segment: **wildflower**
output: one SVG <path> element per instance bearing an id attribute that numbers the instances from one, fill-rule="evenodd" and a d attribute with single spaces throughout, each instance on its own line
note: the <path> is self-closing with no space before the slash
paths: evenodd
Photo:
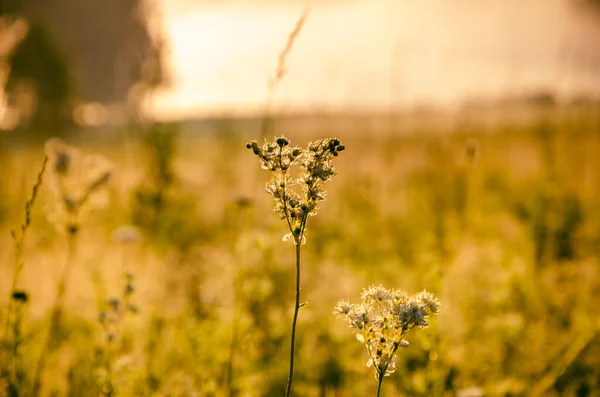
<path id="1" fill-rule="evenodd" d="M 381 286 L 371 286 L 364 290 L 361 296 L 362 299 L 368 301 L 380 302 L 388 299 L 392 297 L 391 292 Z"/>
<path id="2" fill-rule="evenodd" d="M 123 356 L 118 356 L 117 345 L 122 337 L 122 326 L 127 313 L 134 314 L 138 312 L 138 308 L 130 302 L 134 289 L 133 285 L 134 275 L 130 273 L 125 273 L 125 284 L 122 291 L 122 295 L 118 298 L 111 298 L 106 301 L 104 309 L 99 314 L 98 321 L 103 330 L 104 334 L 105 344 L 102 349 L 103 357 L 101 366 L 95 370 L 99 375 L 97 380 L 99 385 L 104 390 L 114 390 L 116 386 L 118 373 L 121 368 L 119 363 Z"/>
<path id="3" fill-rule="evenodd" d="M 119 308 L 119 299 L 115 298 L 110 298 L 107 302 L 110 307 L 113 311 L 117 312 Z"/>
<path id="4" fill-rule="evenodd" d="M 433 294 L 423 291 L 413 296 L 409 296 L 404 290 L 389 290 L 381 286 L 371 286 L 363 290 L 361 295 L 362 303 L 355 305 L 346 300 L 341 300 L 335 308 L 334 314 L 345 318 L 350 327 L 357 330 L 357 338 L 360 342 L 365 344 L 369 357 L 366 367 L 372 367 L 380 388 L 383 377 L 388 376 L 396 370 L 394 359 L 395 354 L 400 347 L 406 348 L 410 345 L 404 338 L 407 332 L 416 327 L 424 327 L 428 325 L 427 319 L 429 315 L 438 313 L 440 304 Z"/>
<path id="5" fill-rule="evenodd" d="M 77 234 L 83 216 L 102 205 L 102 193 L 112 174 L 112 167 L 106 160 L 99 156 L 84 155 L 79 150 L 68 145 L 57 138 L 51 138 L 46 142 L 45 147 L 46 154 L 49 160 L 49 173 L 48 178 L 52 191 L 56 198 L 55 203 L 51 216 L 54 223 L 69 234 Z"/>
<path id="6" fill-rule="evenodd" d="M 54 161 L 54 165 L 53 170 L 58 174 L 67 174 L 71 163 L 71 159 L 70 154 L 66 151 L 58 150 L 57 148 L 56 153 L 56 157 Z"/>
<path id="7" fill-rule="evenodd" d="M 274 210 L 283 219 L 287 221 L 291 233 L 284 236 L 284 241 L 292 240 L 296 244 L 305 242 L 305 228 L 307 217 L 316 215 L 319 202 L 325 200 L 326 194 L 323 184 L 336 174 L 332 165 L 332 159 L 345 149 L 338 139 L 332 138 L 311 142 L 305 150 L 298 147 L 291 147 L 288 138 L 280 137 L 273 142 L 265 141 L 261 147 L 255 140 L 250 142 L 245 146 L 260 158 L 262 168 L 275 173 L 265 186 L 265 191 L 271 195 L 275 201 Z M 296 164 L 300 164 L 300 176 L 294 180 L 287 172 Z"/>
<path id="8" fill-rule="evenodd" d="M 275 203 L 273 211 L 286 221 L 289 232 L 282 237 L 284 241 L 292 240 L 296 247 L 296 294 L 294 313 L 292 324 L 290 356 L 290 366 L 286 396 L 290 396 L 293 376 L 296 327 L 299 309 L 305 305 L 300 303 L 300 267 L 301 247 L 306 241 L 306 225 L 308 216 L 316 216 L 319 202 L 325 200 L 326 196 L 324 185 L 335 173 L 332 163 L 332 159 L 345 149 L 339 140 L 335 138 L 320 140 L 309 143 L 306 149 L 290 146 L 290 141 L 282 136 L 277 138 L 273 142 L 265 141 L 261 147 L 255 140 L 247 143 L 246 147 L 252 151 L 260 160 L 262 168 L 272 172 L 272 177 L 267 183 L 265 189 L 273 198 Z M 292 178 L 289 173 L 291 168 L 300 165 L 300 173 L 297 179 Z M 356 321 L 365 321 L 364 318 Z"/>
<path id="9" fill-rule="evenodd" d="M 351 311 L 355 304 L 351 304 L 348 300 L 341 300 L 337 305 L 335 309 L 334 313 L 340 315 L 346 315 Z"/>
<path id="10" fill-rule="evenodd" d="M 438 313 L 439 309 L 439 301 L 434 296 L 434 295 L 424 290 L 416 295 L 415 299 L 425 308 L 427 308 L 430 312 L 434 313 Z"/>

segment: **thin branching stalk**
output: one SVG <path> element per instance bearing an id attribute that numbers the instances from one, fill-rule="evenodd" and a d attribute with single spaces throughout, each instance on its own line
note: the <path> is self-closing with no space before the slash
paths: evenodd
<path id="1" fill-rule="evenodd" d="M 37 179 L 33 187 L 31 196 L 27 201 L 25 207 L 25 217 L 21 227 L 21 232 L 18 237 L 15 230 L 10 231 L 13 239 L 15 250 L 13 276 L 9 298 L 9 311 L 10 313 L 12 299 L 17 287 L 20 275 L 24 265 L 22 259 L 25 236 L 31 222 L 31 211 L 35 202 L 36 197 L 43 180 L 43 175 L 45 171 L 48 160 L 47 155 L 44 159 L 41 169 L 37 176 Z M 9 326 L 9 316 L 7 316 L 5 335 L 8 335 Z"/>
<path id="2" fill-rule="evenodd" d="M 66 233 L 67 239 L 67 249 L 65 263 L 62 269 L 58 283 L 55 298 L 50 309 L 49 325 L 35 369 L 29 397 L 38 397 L 42 387 L 42 378 L 51 349 L 55 342 L 60 341 L 59 334 L 67 287 L 73 265 L 78 237 L 82 219 L 87 209 L 93 209 L 94 205 L 92 198 L 106 186 L 111 176 L 112 171 L 108 162 L 99 156 L 82 156 L 78 150 L 67 145 L 57 138 L 51 138 L 45 144 L 45 149 L 49 158 L 51 175 L 54 183 L 55 202 L 57 215 L 56 223 L 60 230 Z"/>
<path id="3" fill-rule="evenodd" d="M 22 341 L 21 334 L 21 328 L 23 317 L 24 304 L 28 301 L 27 293 L 17 290 L 20 275 L 24 266 L 23 258 L 23 250 L 26 233 L 31 223 L 32 208 L 38 195 L 38 191 L 41 186 L 49 157 L 45 156 L 40 170 L 37 175 L 36 181 L 33 186 L 31 195 L 25 204 L 25 214 L 19 235 L 15 230 L 10 231 L 14 245 L 14 262 L 13 275 L 9 297 L 6 320 L 4 336 L 6 347 L 9 352 L 11 362 L 9 379 L 14 388 L 18 389 L 19 380 L 17 374 L 19 352 L 19 348 Z M 9 332 L 11 336 L 9 339 Z"/>
<path id="4" fill-rule="evenodd" d="M 11 298 L 16 290 L 20 275 L 24 264 L 22 260 L 23 248 L 25 236 L 31 222 L 31 212 L 38 194 L 38 191 L 43 181 L 43 177 L 49 157 L 45 156 L 40 170 L 37 176 L 36 182 L 33 186 L 32 193 L 25 205 L 25 218 L 23 223 L 21 226 L 21 232 L 18 238 L 14 229 L 11 233 L 15 244 L 15 257 L 13 277 L 10 294 Z"/>

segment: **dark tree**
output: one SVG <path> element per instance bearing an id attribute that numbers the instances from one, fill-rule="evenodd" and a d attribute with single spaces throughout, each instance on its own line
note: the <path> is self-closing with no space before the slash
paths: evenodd
<path id="1" fill-rule="evenodd" d="M 38 24 L 32 23 L 25 37 L 8 57 L 7 61 L 10 66 L 10 74 L 5 88 L 11 105 L 26 113 L 22 126 L 35 129 L 42 128 L 52 131 L 59 130 L 68 126 L 70 117 L 72 86 L 67 63 L 65 58 L 61 53 L 55 42 L 44 27 Z M 22 96 L 30 97 L 29 101 Z"/>
<path id="2" fill-rule="evenodd" d="M 96 102 L 103 104 L 126 104 L 130 96 L 131 88 L 141 83 L 144 88 L 160 85 L 163 80 L 162 55 L 162 42 L 158 32 L 151 32 L 149 25 L 149 4 L 147 0 L 0 0 L 0 17 L 7 21 L 19 19 L 25 20 L 29 28 L 27 35 L 13 50 L 6 60 L 10 67 L 10 75 L 5 89 L 11 102 L 17 101 L 23 86 L 34 89 L 37 105 L 29 123 L 59 127 L 72 113 L 72 106 L 76 103 Z"/>

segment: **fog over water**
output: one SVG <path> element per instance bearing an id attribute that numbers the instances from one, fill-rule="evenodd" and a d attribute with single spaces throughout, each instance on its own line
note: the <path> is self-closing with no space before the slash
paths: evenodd
<path id="1" fill-rule="evenodd" d="M 475 100 L 491 100 L 526 95 L 536 92 L 551 92 L 560 100 L 582 95 L 596 97 L 600 96 L 600 12 L 583 0 L 358 0 L 310 2 L 310 14 L 288 60 L 288 74 L 276 91 L 275 104 L 283 111 L 303 110 L 382 109 L 428 105 L 445 107 Z M 171 87 L 157 94 L 153 103 L 156 114 L 162 117 L 174 118 L 234 111 L 248 113 L 260 112 L 267 94 L 266 81 L 273 74 L 279 54 L 305 3 L 274 1 L 183 1 L 162 0 L 161 6 L 165 32 L 170 50 L 168 61 L 173 81 Z"/>

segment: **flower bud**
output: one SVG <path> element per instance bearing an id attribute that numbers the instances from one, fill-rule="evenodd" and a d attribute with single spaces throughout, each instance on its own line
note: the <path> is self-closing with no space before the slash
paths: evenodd
<path id="1" fill-rule="evenodd" d="M 281 147 L 287 146 L 289 143 L 289 142 L 286 138 L 282 137 L 281 137 L 276 140 L 276 143 Z"/>
<path id="2" fill-rule="evenodd" d="M 67 227 L 67 233 L 72 236 L 73 236 L 76 234 L 77 234 L 79 228 L 78 225 L 74 224 L 69 224 Z"/>
<path id="3" fill-rule="evenodd" d="M 65 151 L 58 151 L 56 154 L 56 159 L 54 165 L 54 171 L 58 174 L 65 174 L 68 172 L 71 161 L 70 155 Z"/>
<path id="4" fill-rule="evenodd" d="M 28 294 L 24 291 L 14 291 L 12 295 L 12 299 L 18 302 L 26 303 L 28 300 Z"/>

